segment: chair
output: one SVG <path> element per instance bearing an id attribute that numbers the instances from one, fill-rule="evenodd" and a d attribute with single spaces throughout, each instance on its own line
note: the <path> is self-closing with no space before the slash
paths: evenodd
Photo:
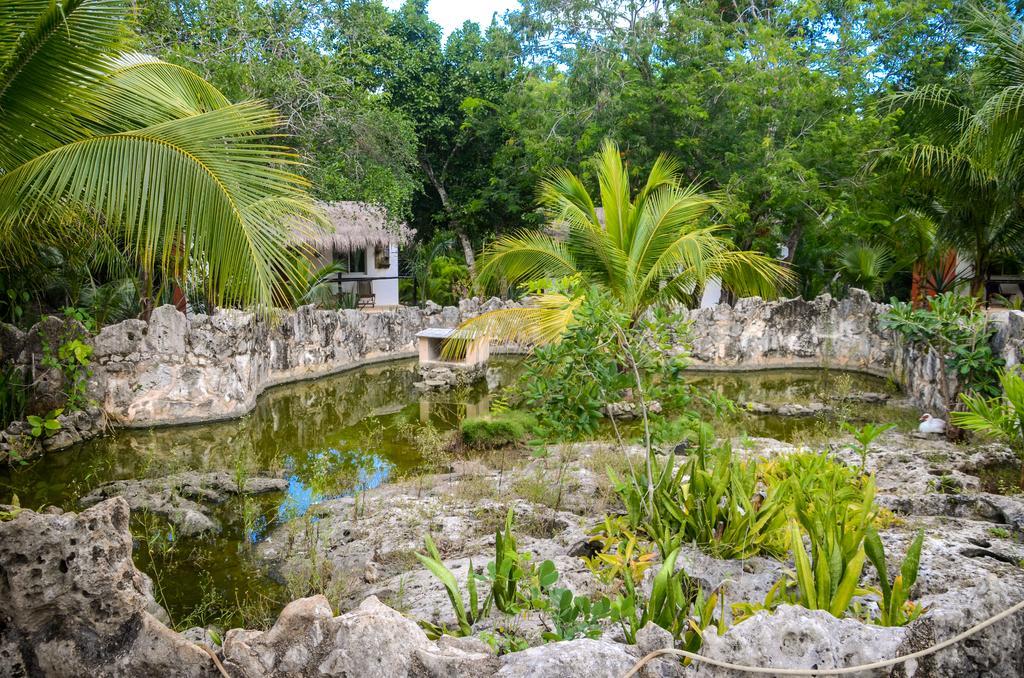
<path id="1" fill-rule="evenodd" d="M 368 280 L 357 280 L 355 289 L 356 293 L 356 308 L 363 308 L 375 306 L 375 295 L 372 288 L 372 281 Z"/>

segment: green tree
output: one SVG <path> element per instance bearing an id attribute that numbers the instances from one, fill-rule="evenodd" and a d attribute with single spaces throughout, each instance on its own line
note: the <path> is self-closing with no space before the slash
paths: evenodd
<path id="1" fill-rule="evenodd" d="M 388 92 L 395 106 L 413 121 L 418 142 L 417 160 L 422 173 L 423 190 L 417 194 L 414 206 L 414 224 L 423 238 L 429 238 L 435 228 L 455 233 L 471 272 L 475 268 L 474 243 L 500 228 L 503 222 L 517 223 L 519 214 L 509 217 L 509 192 L 502 187 L 505 182 L 522 182 L 522 178 L 510 173 L 495 175 L 491 159 L 507 138 L 500 111 L 503 100 L 514 84 L 519 47 L 506 30 L 494 25 L 482 33 L 478 25 L 469 21 L 442 42 L 441 28 L 427 17 L 426 0 L 408 0 L 396 11 L 388 32 L 395 40 L 393 51 L 379 55 L 383 75 L 380 85 Z M 512 210 L 523 206 L 512 198 Z"/>
<path id="2" fill-rule="evenodd" d="M 387 92 L 381 92 L 379 75 L 382 65 L 378 55 L 396 54 L 396 40 L 388 31 L 393 15 L 377 0 L 349 0 L 338 3 L 325 0 L 147 0 L 141 4 L 141 31 L 146 47 L 173 62 L 190 66 L 235 99 L 264 99 L 282 114 L 283 129 L 291 135 L 304 165 L 298 169 L 310 180 L 316 197 L 326 200 L 354 200 L 382 204 L 397 218 L 406 217 L 419 182 L 414 127 L 408 118 L 393 105 Z"/>
<path id="3" fill-rule="evenodd" d="M 552 225 L 564 225 L 569 231 L 564 239 L 539 232 L 524 231 L 496 239 L 482 254 L 478 273 L 483 283 L 524 283 L 535 289 L 555 286 L 559 280 L 573 280 L 575 291 L 547 291 L 537 296 L 537 305 L 489 312 L 465 324 L 503 340 L 531 340 L 541 344 L 561 338 L 586 295 L 587 285 L 607 291 L 634 326 L 648 309 L 677 303 L 693 303 L 709 279 L 719 278 L 727 288 L 741 295 L 774 296 L 779 288 L 793 283 L 787 268 L 760 253 L 735 249 L 722 227 L 705 219 L 716 204 L 715 196 L 701 193 L 698 185 L 682 183 L 678 164 L 666 156 L 657 160 L 641 189 L 631 196 L 629 172 L 615 143 L 606 141 L 598 160 L 601 212 L 581 180 L 568 170 L 557 171 L 541 184 L 540 200 Z"/>
<path id="4" fill-rule="evenodd" d="M 142 275 L 144 300 L 151 300 L 157 276 L 182 280 L 198 275 L 217 304 L 236 303 L 267 308 L 283 295 L 287 279 L 302 265 L 285 247 L 288 218 L 296 214 L 310 214 L 311 206 L 301 180 L 290 171 L 294 157 L 271 136 L 280 119 L 272 110 L 257 102 L 231 104 L 221 92 L 187 69 L 127 51 L 131 46 L 128 18 L 131 7 L 127 0 L 19 0 L 0 7 L 0 132 L 7 141 L 0 149 L 0 239 L 6 251 L 24 251 L 75 230 L 83 218 L 93 219 L 134 258 Z"/>
<path id="5" fill-rule="evenodd" d="M 898 158 L 909 173 L 920 180 L 930 200 L 928 204 L 942 239 L 970 256 L 973 269 L 972 290 L 979 292 L 999 256 L 1019 257 L 1024 251 L 1024 139 L 1024 102 L 1019 94 L 1024 86 L 1024 44 L 1021 40 L 1022 24 L 1001 13 L 972 4 L 963 22 L 963 31 L 981 47 L 982 55 L 965 91 L 941 85 L 929 85 L 893 97 L 893 103 L 908 110 L 908 125 L 924 133 L 925 137 L 899 149 Z"/>

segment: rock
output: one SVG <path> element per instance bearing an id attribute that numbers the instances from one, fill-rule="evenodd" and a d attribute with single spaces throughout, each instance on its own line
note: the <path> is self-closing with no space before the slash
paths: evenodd
<path id="1" fill-rule="evenodd" d="M 501 667 L 495 675 L 502 678 L 531 678 L 542 676 L 549 678 L 619 678 L 629 671 L 639 659 L 639 655 L 628 646 L 603 640 L 579 639 L 553 643 L 506 655 L 502 659 Z"/>
<path id="2" fill-rule="evenodd" d="M 316 596 L 291 602 L 282 612 L 274 626 L 265 633 L 237 630 L 229 631 L 224 642 L 224 662 L 231 675 L 253 678 L 271 675 L 306 676 L 358 676 L 386 678 L 410 676 L 487 675 L 492 673 L 496 660 L 492 653 L 450 644 L 443 646 L 430 642 L 417 624 L 370 596 L 353 611 L 334 617 L 325 597 Z"/>
<path id="3" fill-rule="evenodd" d="M 78 514 L 39 514 L 25 509 L 10 521 L 0 523 L 0 640 L 0 675 L 36 675 L 76 677 L 86 675 L 144 675 L 213 676 L 213 665 L 207 654 L 166 627 L 146 610 L 154 603 L 147 595 L 149 582 L 135 568 L 131 559 L 132 538 L 128 528 L 129 508 L 124 499 L 114 498 Z"/>
<path id="4" fill-rule="evenodd" d="M 953 590 L 934 598 L 924 597 L 921 602 L 932 609 L 910 625 L 896 654 L 908 654 L 942 641 L 1008 608 L 1021 600 L 1022 585 L 1019 577 L 1016 582 L 1002 581 L 994 575 L 979 578 L 976 586 Z M 912 675 L 929 676 L 984 676 L 993 678 L 1005 676 L 1024 676 L 1024 615 L 1018 613 L 962 642 L 938 653 L 916 660 L 916 672 Z"/>
<path id="5" fill-rule="evenodd" d="M 246 478 L 241 489 L 237 485 L 236 480 L 226 472 L 216 472 L 206 473 L 186 472 L 155 479 L 114 481 L 101 485 L 79 500 L 80 505 L 91 506 L 109 497 L 122 496 L 133 510 L 145 510 L 164 517 L 174 523 L 180 535 L 191 536 L 220 530 L 218 523 L 207 515 L 199 501 L 216 504 L 224 502 L 232 495 L 255 495 L 286 490 L 289 482 L 283 478 Z"/>
<path id="6" fill-rule="evenodd" d="M 445 390 L 470 385 L 486 377 L 487 369 L 485 363 L 470 365 L 464 365 L 453 363 L 446 363 L 442 364 L 421 364 L 418 369 L 420 381 L 413 385 L 422 390 Z"/>
<path id="7" fill-rule="evenodd" d="M 378 581 L 380 577 L 380 568 L 378 564 L 372 561 L 368 561 L 365 566 L 363 572 L 363 581 L 369 584 L 372 584 Z"/>
<path id="8" fill-rule="evenodd" d="M 905 628 L 890 628 L 868 625 L 852 619 L 839 619 L 824 611 L 807 609 L 797 606 L 783 605 L 773 614 L 762 611 L 730 628 L 721 637 L 712 632 L 705 634 L 701 655 L 749 667 L 776 668 L 837 668 L 868 663 L 895 656 L 907 633 Z M 698 662 L 696 676 L 748 678 L 748 673 L 725 670 Z"/>
<path id="9" fill-rule="evenodd" d="M 636 634 L 637 647 L 641 654 L 646 655 L 657 650 L 674 647 L 674 640 L 672 634 L 668 631 L 662 628 L 653 622 L 650 622 L 642 628 Z"/>

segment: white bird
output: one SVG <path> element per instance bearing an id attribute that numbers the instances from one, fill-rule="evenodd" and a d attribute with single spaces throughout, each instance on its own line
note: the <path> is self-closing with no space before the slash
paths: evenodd
<path id="1" fill-rule="evenodd" d="M 946 428 L 946 423 L 944 420 L 933 417 L 930 413 L 925 413 L 920 418 L 920 423 L 918 429 L 920 433 L 935 433 L 940 434 L 945 432 Z"/>

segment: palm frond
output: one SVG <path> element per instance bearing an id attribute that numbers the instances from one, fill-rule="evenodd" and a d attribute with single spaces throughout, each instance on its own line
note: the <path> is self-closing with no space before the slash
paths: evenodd
<path id="1" fill-rule="evenodd" d="M 500 343 L 516 343 L 529 346 L 558 343 L 574 320 L 576 313 L 583 301 L 583 297 L 569 297 L 563 294 L 552 293 L 536 295 L 527 300 L 527 305 L 521 308 L 501 309 L 485 313 L 460 325 L 460 329 L 475 336 L 484 335 Z M 457 338 L 446 342 L 454 346 L 458 344 Z"/>
<path id="2" fill-rule="evenodd" d="M 535 231 L 523 230 L 515 234 L 498 238 L 487 247 L 478 261 L 478 279 L 485 285 L 504 279 L 510 283 L 516 283 L 529 280 L 554 279 L 572 275 L 579 272 L 569 248 L 563 243 L 547 235 Z"/>
<path id="3" fill-rule="evenodd" d="M 621 251 L 625 251 L 632 214 L 632 205 L 630 197 L 629 175 L 616 144 L 606 138 L 599 152 L 597 170 L 599 189 L 605 220 L 604 226 L 612 243 Z"/>
<path id="4" fill-rule="evenodd" d="M 151 269 L 157 261 L 169 269 L 179 247 L 187 247 L 185 261 L 197 256 L 207 263 L 211 287 L 219 304 L 231 301 L 269 308 L 280 282 L 280 267 L 289 268 L 284 252 L 288 231 L 281 218 L 287 202 L 266 202 L 268 194 L 292 199 L 296 204 L 304 201 L 303 182 L 285 168 L 295 161 L 285 149 L 268 143 L 273 137 L 264 133 L 278 123 L 275 113 L 258 104 L 240 104 L 134 131 L 89 137 L 49 151 L 0 176 L 0 240 L 9 240 L 16 230 L 39 219 L 57 201 L 68 199 L 102 213 L 109 224 L 119 229 L 126 243 L 140 254 L 143 268 Z"/>
<path id="5" fill-rule="evenodd" d="M 8 170 L 47 150 L 79 138 L 85 129 L 77 114 L 87 108 L 95 90 L 87 85 L 95 82 L 104 69 L 107 54 L 121 50 L 127 35 L 121 19 L 130 8 L 127 0 L 5 0 L 0 5 L 0 89 L 0 135 L 5 141 L 0 147 L 0 171 Z"/>
<path id="6" fill-rule="evenodd" d="M 103 64 L 104 74 L 97 80 L 90 110 L 83 111 L 82 115 L 90 120 L 92 126 L 97 132 L 114 131 L 151 126 L 168 120 L 186 117 L 218 109 L 230 107 L 231 103 L 219 90 L 196 74 L 183 67 L 165 62 L 147 55 L 135 53 L 126 53 L 109 59 Z"/>

